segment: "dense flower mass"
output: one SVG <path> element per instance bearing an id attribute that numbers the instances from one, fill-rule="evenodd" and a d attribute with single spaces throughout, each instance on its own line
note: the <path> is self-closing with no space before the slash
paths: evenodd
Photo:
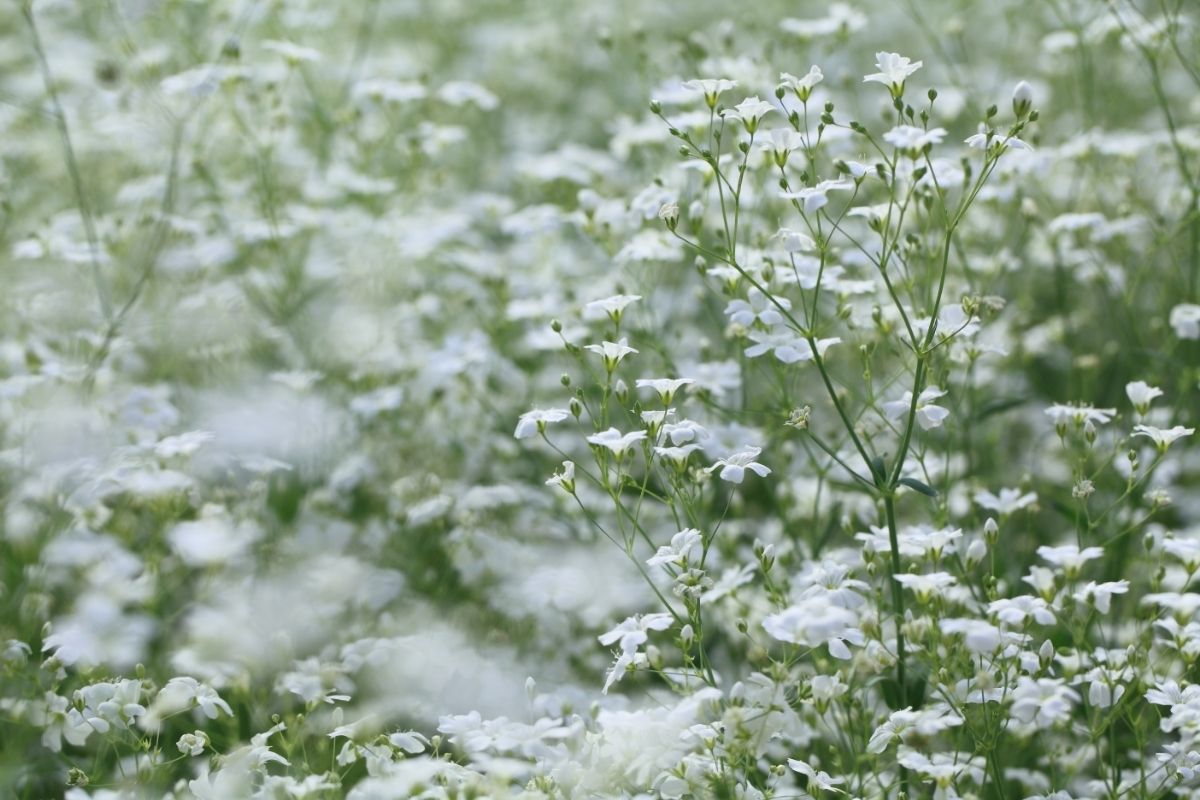
<path id="1" fill-rule="evenodd" d="M 424 800 L 613 798 L 683 800 L 1165 800 L 1200 797 L 1200 466 L 1200 7 L 1176 0 L 854 0 L 801 7 L 794 2 L 330 2 L 16 0 L 0 7 L 0 261 L 6 273 L 0 336 L 0 797 L 4 800 Z"/>

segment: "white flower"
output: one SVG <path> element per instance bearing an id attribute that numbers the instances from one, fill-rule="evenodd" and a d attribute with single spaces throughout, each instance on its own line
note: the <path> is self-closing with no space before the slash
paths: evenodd
<path id="1" fill-rule="evenodd" d="M 696 451 L 701 449 L 699 444 L 691 443 L 681 446 L 655 446 L 654 451 L 660 458 L 670 462 L 677 467 L 682 468 L 686 463 L 691 454 Z"/>
<path id="2" fill-rule="evenodd" d="M 942 127 L 926 130 L 910 125 L 898 125 L 882 135 L 884 140 L 898 149 L 907 152 L 916 157 L 927 147 L 940 143 L 948 132 Z"/>
<path id="3" fill-rule="evenodd" d="M 393 733 L 388 736 L 389 743 L 394 747 L 408 754 L 415 754 L 422 753 L 429 745 L 429 739 L 423 734 L 416 731 L 402 731 Z"/>
<path id="4" fill-rule="evenodd" d="M 785 166 L 791 153 L 804 147 L 804 141 L 800 133 L 791 128 L 776 128 L 769 131 L 766 139 L 761 141 L 758 145 L 761 149 L 770 152 L 775 164 L 780 167 Z"/>
<path id="5" fill-rule="evenodd" d="M 637 615 L 629 617 L 616 627 L 606 632 L 598 637 L 601 644 L 607 646 L 618 643 L 621 652 L 608 674 L 603 690 L 606 695 L 609 688 L 623 676 L 625 671 L 633 662 L 638 648 L 648 640 L 648 630 L 664 631 L 671 626 L 673 619 L 669 613 L 656 613 L 645 615 Z"/>
<path id="6" fill-rule="evenodd" d="M 1062 679 L 1042 678 L 1036 680 L 1022 675 L 1012 693 L 1013 701 L 1011 713 L 1014 718 L 1024 723 L 1033 723 L 1036 727 L 1044 729 L 1069 720 L 1074 703 L 1079 702 L 1081 698 L 1077 692 L 1066 685 Z"/>
<path id="7" fill-rule="evenodd" d="M 201 730 L 197 730 L 193 732 L 184 734 L 178 739 L 176 746 L 181 754 L 193 756 L 198 756 L 202 754 L 207 747 L 209 742 L 207 734 Z"/>
<path id="8" fill-rule="evenodd" d="M 1111 599 L 1114 594 L 1124 594 L 1128 592 L 1130 584 L 1128 580 L 1121 580 L 1113 582 L 1096 583 L 1090 580 L 1083 588 L 1074 593 L 1073 597 L 1078 602 L 1086 604 L 1094 603 L 1096 609 L 1102 614 L 1107 614 L 1111 606 Z"/>
<path id="9" fill-rule="evenodd" d="M 660 400 L 664 406 L 669 406 L 680 388 L 695 384 L 695 380 L 690 378 L 674 378 L 672 379 L 637 379 L 635 383 L 636 389 L 649 388 L 658 394 Z"/>
<path id="10" fill-rule="evenodd" d="M 928 574 L 913 574 L 909 573 L 897 574 L 894 577 L 901 585 L 913 591 L 919 602 L 923 603 L 927 602 L 935 596 L 941 596 L 946 589 L 954 586 L 957 582 L 953 575 L 945 572 L 936 572 Z"/>
<path id="11" fill-rule="evenodd" d="M 745 355 L 749 358 L 755 358 L 771 351 L 779 361 L 788 364 L 812 360 L 814 353 L 808 341 L 783 326 L 777 326 L 772 332 L 755 331 L 748 332 L 748 337 L 756 343 L 745 349 Z M 817 354 L 823 357 L 828 347 L 841 342 L 839 337 L 817 340 Z"/>
<path id="12" fill-rule="evenodd" d="M 1173 307 L 1169 316 L 1169 323 L 1178 337 L 1182 339 L 1200 339 L 1200 305 L 1184 303 Z"/>
<path id="13" fill-rule="evenodd" d="M 902 741 L 912 737 L 924 739 L 932 737 L 943 731 L 963 724 L 962 718 L 948 711 L 930 708 L 914 712 L 910 707 L 892 713 L 887 720 L 874 731 L 867 745 L 868 752 L 877 754 L 884 752 L 897 737 Z"/>
<path id="14" fill-rule="evenodd" d="M 970 618 L 944 618 L 939 622 L 942 632 L 948 635 L 958 634 L 964 636 L 964 643 L 969 651 L 978 654 L 987 654 L 995 652 L 1003 639 L 1003 632 L 997 627 L 983 620 Z"/>
<path id="15" fill-rule="evenodd" d="M 592 444 L 608 449 L 620 458 L 628 448 L 636 442 L 646 439 L 648 433 L 644 430 L 638 430 L 623 434 L 618 429 L 609 427 L 606 431 L 588 436 L 587 441 Z"/>
<path id="16" fill-rule="evenodd" d="M 778 308 L 790 311 L 792 303 L 786 298 L 776 298 L 774 302 L 756 287 L 751 287 L 748 292 L 746 300 L 738 299 L 731 300 L 727 305 L 724 313 L 729 317 L 731 322 L 749 328 L 757 321 L 769 326 L 781 325 L 784 319 Z"/>
<path id="17" fill-rule="evenodd" d="M 769 113 L 776 111 L 775 106 L 755 96 L 744 100 L 732 109 L 724 112 L 725 116 L 731 116 L 740 119 L 748 132 L 752 134 L 757 130 L 759 121 Z"/>
<path id="18" fill-rule="evenodd" d="M 1088 422 L 1095 424 L 1104 424 L 1110 422 L 1117 410 L 1113 408 L 1107 409 L 1100 409 L 1084 405 L 1054 404 L 1044 411 L 1057 426 L 1062 426 L 1071 421 L 1080 426 Z"/>
<path id="19" fill-rule="evenodd" d="M 794 771 L 808 778 L 809 794 L 812 794 L 812 788 L 814 787 L 822 791 L 830 791 L 838 793 L 845 793 L 837 785 L 845 782 L 845 778 L 833 778 L 826 772 L 816 770 L 806 762 L 788 758 L 788 765 Z"/>
<path id="20" fill-rule="evenodd" d="M 601 345 L 586 345 L 584 349 L 602 356 L 606 370 L 611 373 L 626 355 L 639 353 L 639 351 L 627 345 L 627 338 L 623 337 L 617 342 L 604 341 Z"/>
<path id="21" fill-rule="evenodd" d="M 682 85 L 684 89 L 701 92 L 709 108 L 714 108 L 720 94 L 739 85 L 735 81 L 724 79 L 702 79 L 685 81 Z"/>
<path id="22" fill-rule="evenodd" d="M 823 80 L 822 70 L 814 64 L 805 76 L 799 77 L 786 73 L 780 73 L 780 86 L 793 91 L 802 102 L 807 102 L 815 86 Z"/>
<path id="23" fill-rule="evenodd" d="M 826 598 L 814 597 L 765 618 L 761 626 L 775 639 L 815 648 L 822 645 L 828 645 L 830 655 L 841 660 L 847 660 L 852 656 L 845 642 L 861 646 L 865 641 L 865 636 L 858 627 L 859 623 L 858 615 L 854 611 L 830 602 Z"/>
<path id="24" fill-rule="evenodd" d="M 809 236 L 801 232 L 786 228 L 781 228 L 774 237 L 779 239 L 783 247 L 787 252 L 792 253 L 804 252 L 809 253 L 815 251 L 817 248 L 816 242 Z M 812 286 L 807 286 L 803 288 L 812 288 Z"/>
<path id="25" fill-rule="evenodd" d="M 766 477 L 772 470 L 754 460 L 761 454 L 761 448 L 747 446 L 741 451 L 718 460 L 705 471 L 710 473 L 721 467 L 720 479 L 736 484 L 743 483 L 745 471 L 749 470 L 761 477 Z"/>
<path id="26" fill-rule="evenodd" d="M 1125 389 L 1127 396 L 1137 412 L 1142 415 L 1146 414 L 1152 401 L 1157 398 L 1163 396 L 1163 391 L 1157 387 L 1153 387 L 1142 381 L 1135 381 L 1126 384 Z"/>
<path id="27" fill-rule="evenodd" d="M 618 324 L 624 310 L 629 304 L 642 299 L 642 296 L 621 294 L 587 303 L 584 307 L 584 319 L 600 319 L 606 316 Z"/>
<path id="28" fill-rule="evenodd" d="M 949 416 L 949 410 L 931 402 L 947 394 L 936 386 L 929 386 L 917 397 L 916 412 L 916 420 L 923 430 L 929 430 L 940 426 Z M 883 403 L 883 410 L 888 418 L 894 420 L 906 419 L 912 408 L 912 391 L 906 392 L 900 400 Z"/>
<path id="29" fill-rule="evenodd" d="M 1077 546 L 1068 544 L 1059 546 L 1041 546 L 1037 548 L 1037 554 L 1045 560 L 1053 565 L 1064 569 L 1069 576 L 1074 576 L 1089 561 L 1104 557 L 1104 548 L 1094 546 L 1081 549 Z"/>
<path id="30" fill-rule="evenodd" d="M 784 199 L 797 199 L 801 201 L 802 208 L 806 214 L 812 214 L 827 205 L 828 201 L 827 192 L 837 190 L 850 190 L 854 188 L 854 182 L 839 179 L 822 181 L 813 187 L 808 187 L 795 191 L 784 191 L 779 194 Z"/>
<path id="31" fill-rule="evenodd" d="M 562 472 L 555 472 L 550 479 L 545 480 L 545 485 L 550 486 L 557 486 L 569 494 L 574 494 L 575 490 L 575 465 L 573 461 L 566 460 L 562 462 Z"/>
<path id="32" fill-rule="evenodd" d="M 889 87 L 894 98 L 902 94 L 906 79 L 923 66 L 923 61 L 913 62 L 908 58 L 895 53 L 885 52 L 877 52 L 876 57 L 876 66 L 879 72 L 865 76 L 864 82 L 877 82 Z"/>
<path id="33" fill-rule="evenodd" d="M 1032 151 L 1033 147 L 1023 140 L 1014 136 L 1001 137 L 989 132 L 980 132 L 969 137 L 963 141 L 969 148 L 984 150 L 994 149 L 994 154 L 998 155 L 1008 150 L 1015 150 Z"/>
<path id="34" fill-rule="evenodd" d="M 213 688 L 190 677 L 174 677 L 160 690 L 154 702 L 154 719 L 160 719 L 173 712 L 185 710 L 197 706 L 208 719 L 216 719 L 220 711 L 232 717 L 232 709 L 217 693 Z"/>
<path id="35" fill-rule="evenodd" d="M 534 409 L 521 415 L 514 433 L 514 437 L 520 439 L 533 437 L 544 432 L 547 424 L 565 420 L 571 415 L 567 409 Z"/>
<path id="36" fill-rule="evenodd" d="M 1165 552 L 1178 559 L 1189 572 L 1195 572 L 1200 570 L 1200 539 L 1186 538 L 1177 538 L 1173 537 L 1163 538 L 1161 546 Z"/>
<path id="37" fill-rule="evenodd" d="M 1033 493 L 1023 493 L 1017 488 L 1001 488 L 998 496 L 989 491 L 980 491 L 975 494 L 974 499 L 975 503 L 983 508 L 996 512 L 1002 515 L 1009 515 L 1032 504 L 1037 501 L 1037 495 Z"/>
<path id="38" fill-rule="evenodd" d="M 1171 444 L 1182 437 L 1190 436 L 1195 433 L 1195 429 L 1181 426 L 1175 426 L 1169 429 L 1163 429 L 1143 424 L 1139 424 L 1134 427 L 1134 436 L 1145 436 L 1151 438 L 1155 443 L 1160 452 L 1165 452 Z"/>
<path id="39" fill-rule="evenodd" d="M 1012 106 L 1014 114 L 1018 119 L 1024 119 L 1029 113 L 1032 107 L 1033 97 L 1033 90 L 1031 85 L 1027 81 L 1021 80 L 1014 88 L 1012 96 Z"/>
<path id="40" fill-rule="evenodd" d="M 675 565 L 680 566 L 691 556 L 702 541 L 700 530 L 689 528 L 674 534 L 669 545 L 660 547 L 654 556 L 647 560 L 647 564 L 651 566 Z"/>
<path id="41" fill-rule="evenodd" d="M 1013 627 L 1023 627 L 1028 619 L 1033 619 L 1036 623 L 1044 625 L 1053 625 L 1057 619 L 1045 600 L 1041 598 L 1028 595 L 1022 595 L 1011 598 L 1004 598 L 988 603 L 988 613 L 994 615 L 1000 622 Z"/>

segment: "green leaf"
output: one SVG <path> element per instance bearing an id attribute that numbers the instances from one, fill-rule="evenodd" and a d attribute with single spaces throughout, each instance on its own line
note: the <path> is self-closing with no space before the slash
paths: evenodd
<path id="1" fill-rule="evenodd" d="M 914 478 L 905 477 L 900 479 L 900 483 L 909 487 L 929 497 L 934 498 L 939 494 L 936 490 L 919 480 Z"/>

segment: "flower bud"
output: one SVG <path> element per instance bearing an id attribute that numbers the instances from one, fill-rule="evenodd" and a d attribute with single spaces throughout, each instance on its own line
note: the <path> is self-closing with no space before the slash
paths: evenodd
<path id="1" fill-rule="evenodd" d="M 993 547 L 996 543 L 998 539 L 999 527 L 994 518 L 990 517 L 985 521 L 984 530 L 985 538 L 988 546 Z"/>
<path id="2" fill-rule="evenodd" d="M 968 566 L 974 566 L 982 562 L 987 553 L 987 546 L 983 540 L 975 539 L 968 547 L 966 553 L 966 561 Z"/>
<path id="3" fill-rule="evenodd" d="M 1039 661 L 1044 668 L 1049 666 L 1053 659 L 1055 654 L 1055 650 L 1052 641 L 1048 639 L 1043 642 L 1039 649 Z"/>
<path id="4" fill-rule="evenodd" d="M 668 230 L 673 231 L 677 228 L 680 212 L 678 203 L 664 203 L 658 210 L 658 217 L 665 223 Z"/>
<path id="5" fill-rule="evenodd" d="M 1013 111 L 1018 120 L 1024 119 L 1029 113 L 1032 107 L 1033 93 L 1031 85 L 1027 82 L 1023 80 L 1018 83 L 1014 89 L 1012 97 L 1012 105 Z"/>

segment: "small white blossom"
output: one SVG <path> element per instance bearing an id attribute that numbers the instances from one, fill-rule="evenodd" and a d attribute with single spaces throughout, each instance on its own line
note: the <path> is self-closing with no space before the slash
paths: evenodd
<path id="1" fill-rule="evenodd" d="M 754 460 L 762 453 L 761 448 L 755 447 L 745 447 L 743 450 L 718 460 L 705 471 L 710 473 L 720 468 L 719 476 L 722 480 L 736 484 L 741 484 L 744 479 L 745 471 L 749 470 L 761 477 L 766 477 L 772 470 Z"/>
<path id="2" fill-rule="evenodd" d="M 905 81 L 914 73 L 924 65 L 922 61 L 913 62 L 908 58 L 895 53 L 885 52 L 877 52 L 876 57 L 876 66 L 879 72 L 870 74 L 864 78 L 864 82 L 876 82 L 888 86 L 894 98 L 900 96 L 903 92 Z"/>
<path id="3" fill-rule="evenodd" d="M 940 427 L 949 416 L 949 410 L 932 402 L 947 394 L 936 386 L 930 386 L 923 390 L 918 397 L 916 407 L 916 421 L 924 431 Z M 912 391 L 906 392 L 900 400 L 883 403 L 884 414 L 891 420 L 902 420 L 907 418 L 912 408 Z"/>
<path id="4" fill-rule="evenodd" d="M 1196 429 L 1182 426 L 1175 426 L 1169 429 L 1163 429 L 1143 424 L 1139 424 L 1134 427 L 1134 436 L 1145 436 L 1153 440 L 1160 452 L 1165 452 L 1171 444 L 1181 438 L 1193 435 Z"/>
<path id="5" fill-rule="evenodd" d="M 565 409 L 534 409 L 521 415 L 513 435 L 518 439 L 529 438 L 543 433 L 548 424 L 562 421 L 571 416 L 569 411 Z"/>

